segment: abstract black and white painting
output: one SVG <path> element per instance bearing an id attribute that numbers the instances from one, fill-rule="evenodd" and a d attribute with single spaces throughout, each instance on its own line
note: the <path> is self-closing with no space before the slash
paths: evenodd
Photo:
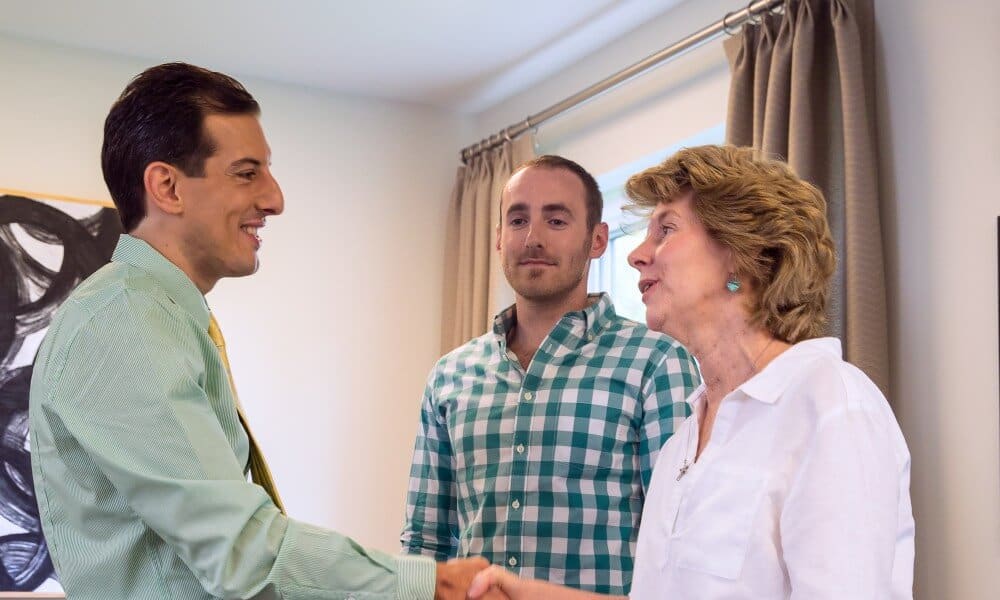
<path id="1" fill-rule="evenodd" d="M 42 533 L 32 479 L 28 430 L 28 396 L 34 357 L 55 310 L 81 281 L 109 261 L 121 230 L 119 219 L 114 208 L 93 203 L 47 199 L 19 193 L 0 194 L 0 563 L 0 591 L 61 592 Z"/>

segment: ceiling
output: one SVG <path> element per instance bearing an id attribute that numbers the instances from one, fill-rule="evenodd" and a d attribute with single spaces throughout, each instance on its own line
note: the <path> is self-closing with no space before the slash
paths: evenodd
<path id="1" fill-rule="evenodd" d="M 168 3 L 130 0 L 6 0 L 0 3 L 0 34 L 160 62 L 182 60 L 234 74 L 345 93 L 430 105 L 465 113 L 477 113 L 537 83 L 684 0 L 424 0 L 239 0 L 172 0 Z"/>

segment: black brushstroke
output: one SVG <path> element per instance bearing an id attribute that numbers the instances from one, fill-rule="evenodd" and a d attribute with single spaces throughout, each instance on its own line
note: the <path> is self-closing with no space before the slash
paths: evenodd
<path id="1" fill-rule="evenodd" d="M 27 336 L 46 329 L 54 312 L 80 282 L 109 261 L 121 230 L 117 213 L 112 209 L 105 208 L 88 217 L 78 220 L 52 206 L 23 197 L 7 195 L 0 197 L 0 516 L 26 532 L 0 536 L 0 591 L 33 591 L 47 579 L 56 577 L 41 529 L 27 444 L 28 432 L 28 397 L 32 366 L 11 367 Z M 37 260 L 19 243 L 11 228 L 12 223 L 19 225 L 27 235 L 40 242 L 63 247 L 63 261 L 57 270 L 52 270 Z M 30 299 L 31 289 L 43 291 L 37 300 Z"/>
<path id="2" fill-rule="evenodd" d="M 27 532 L 0 536 L 0 560 L 4 568 L 0 571 L 0 591 L 32 591 L 47 579 L 54 576 L 54 570 L 42 532 L 35 498 L 29 452 L 27 448 L 28 426 L 26 405 L 32 367 L 22 367 L 5 373 L 5 380 L 0 382 L 0 516 Z"/>

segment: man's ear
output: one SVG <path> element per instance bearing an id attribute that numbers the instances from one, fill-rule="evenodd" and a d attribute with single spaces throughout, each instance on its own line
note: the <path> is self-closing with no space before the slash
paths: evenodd
<path id="1" fill-rule="evenodd" d="M 179 178 L 179 173 L 177 168 L 167 163 L 160 161 L 154 161 L 147 165 L 143 175 L 143 179 L 147 202 L 147 212 L 155 211 L 170 215 L 180 215 L 183 211 L 183 201 L 177 189 Z"/>
<path id="2" fill-rule="evenodd" d="M 591 243 L 590 258 L 595 259 L 600 258 L 606 250 L 609 242 L 609 231 L 607 223 L 602 222 L 595 226 L 591 234 Z"/>

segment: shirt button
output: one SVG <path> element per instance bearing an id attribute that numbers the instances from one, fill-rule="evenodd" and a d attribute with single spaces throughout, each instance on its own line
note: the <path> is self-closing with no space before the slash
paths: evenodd
<path id="1" fill-rule="evenodd" d="M 518 454 L 522 454 L 524 452 L 524 448 L 525 449 L 523 444 L 518 444 L 516 448 L 516 450 Z"/>
<path id="2" fill-rule="evenodd" d="M 508 563 L 511 567 L 515 567 L 516 566 L 518 562 L 516 557 L 512 556 L 508 559 Z"/>
<path id="3" fill-rule="evenodd" d="M 595 335 L 593 332 L 591 332 L 587 334 L 587 339 L 591 341 L 594 339 Z"/>
<path id="4" fill-rule="evenodd" d="M 523 394 L 523 396 L 524 400 L 529 401 L 533 400 L 533 396 L 532 392 L 528 391 Z"/>
<path id="5" fill-rule="evenodd" d="M 520 504 L 519 500 L 515 499 L 512 503 L 511 505 L 515 510 L 520 508 Z"/>

